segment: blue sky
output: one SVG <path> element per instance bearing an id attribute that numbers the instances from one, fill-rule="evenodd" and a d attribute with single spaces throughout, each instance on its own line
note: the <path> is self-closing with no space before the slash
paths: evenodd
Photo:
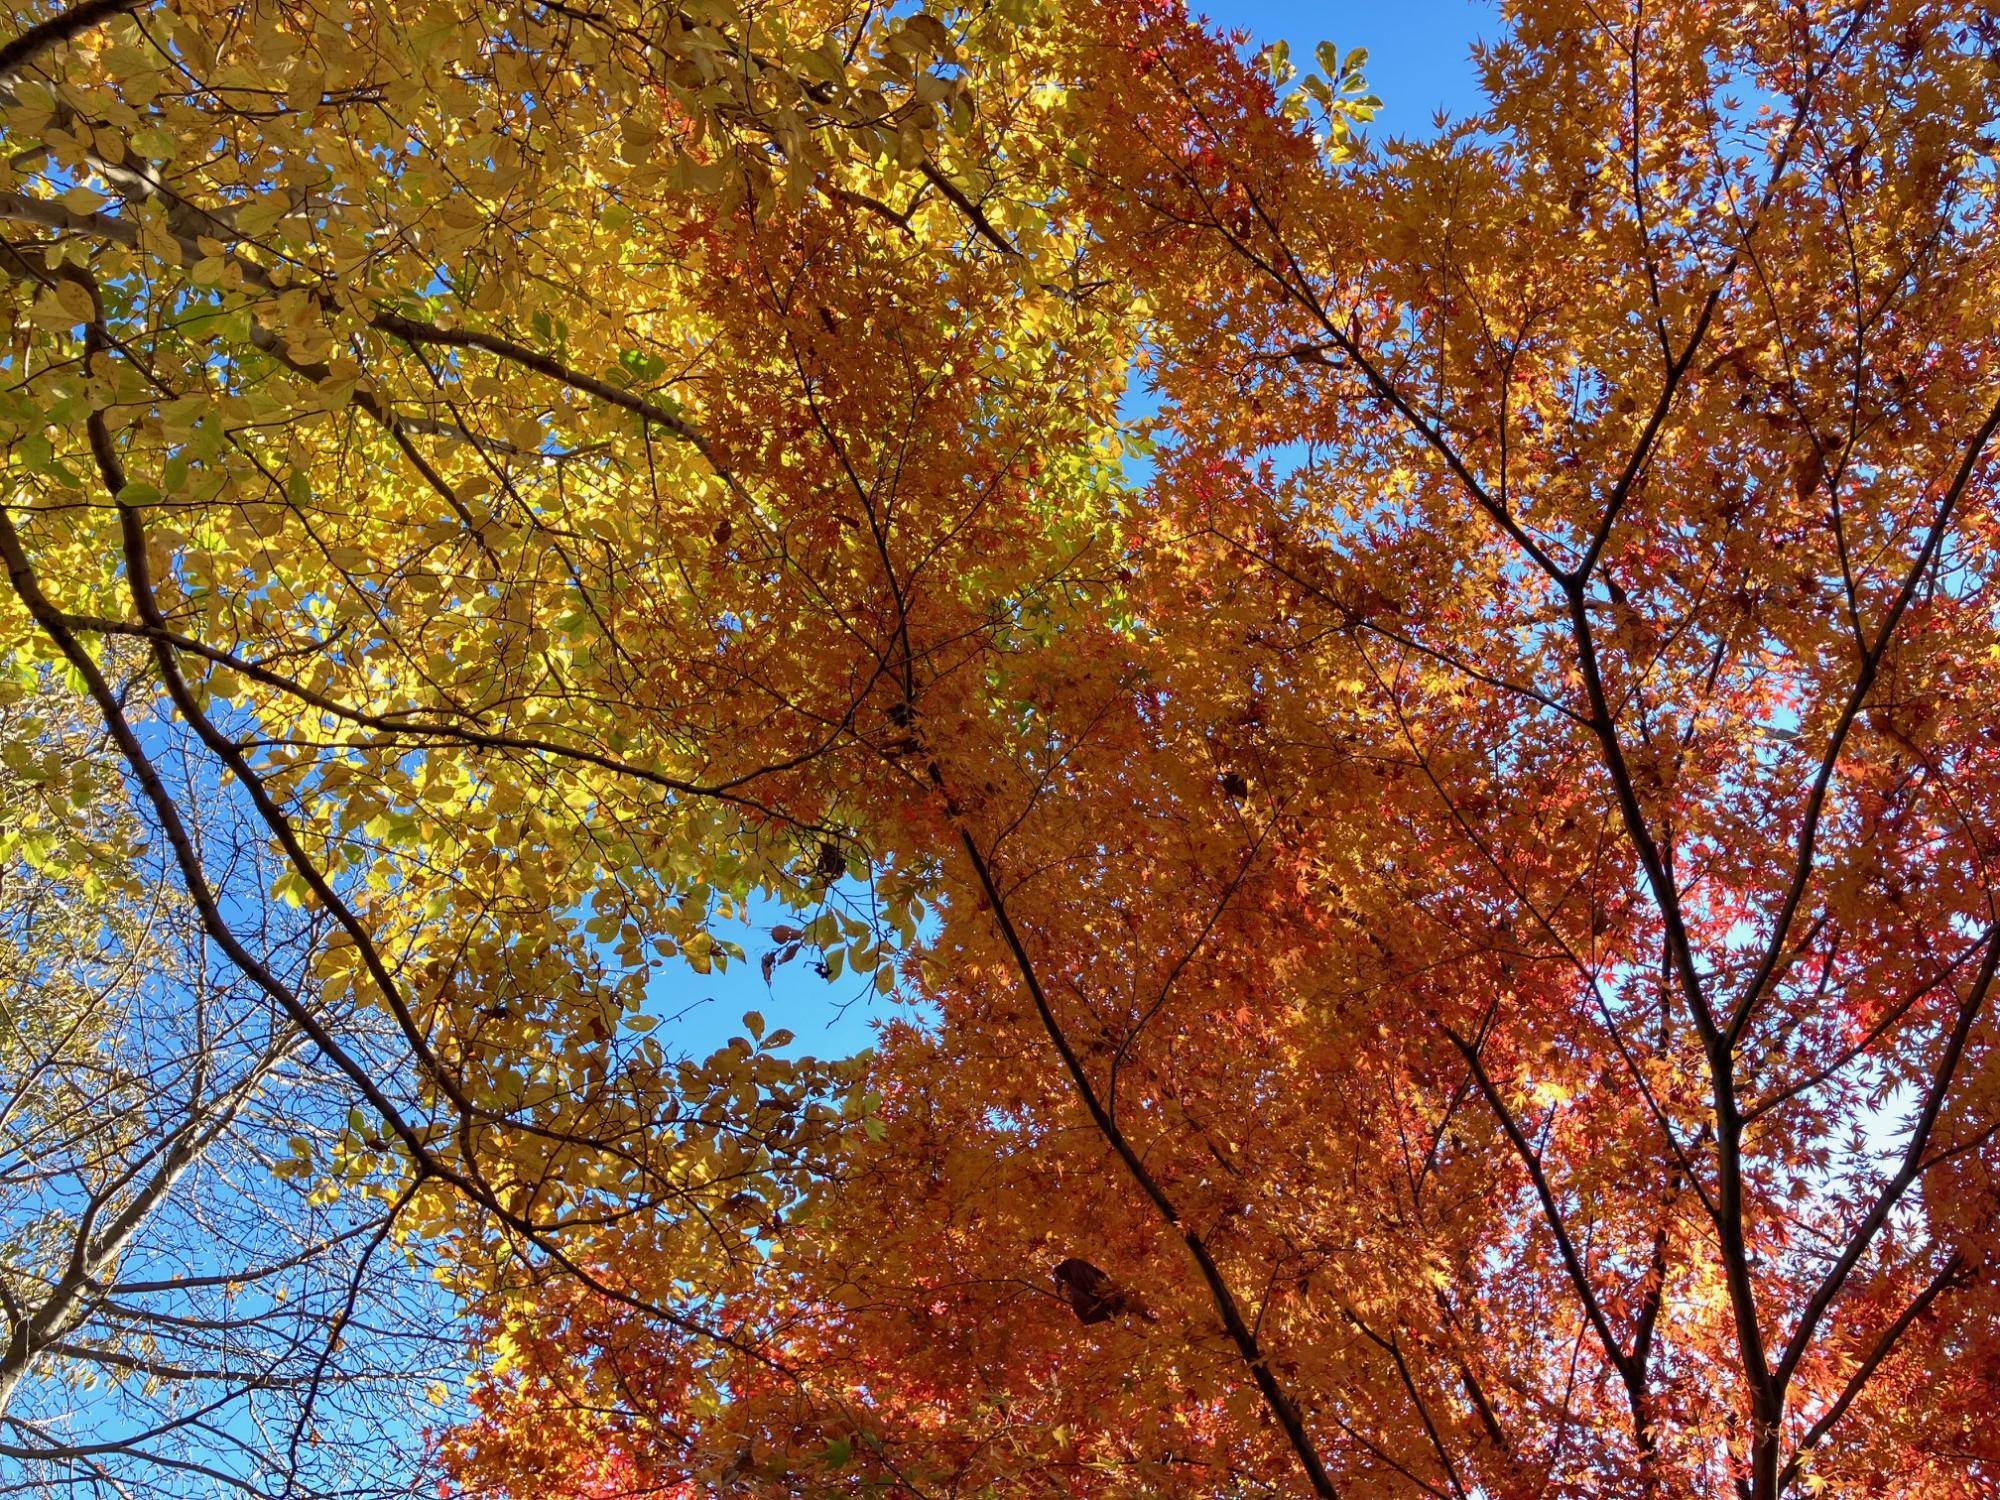
<path id="1" fill-rule="evenodd" d="M 1382 0 L 1378 3 L 1304 3 L 1300 0 L 1222 0 L 1203 8 L 1217 26 L 1248 29 L 1257 44 L 1283 39 L 1290 44 L 1295 63 L 1310 68 L 1314 43 L 1329 40 L 1343 52 L 1362 46 L 1369 54 L 1365 76 L 1384 106 L 1376 124 L 1382 132 L 1402 136 L 1428 135 L 1433 114 L 1441 107 L 1461 117 L 1478 106 L 1477 74 L 1467 55 L 1474 40 L 1497 33 L 1498 9 L 1479 0 Z"/>
<path id="2" fill-rule="evenodd" d="M 1477 75 L 1468 55 L 1474 41 L 1498 28 L 1497 9 L 1478 0 L 1394 0 L 1373 4 L 1312 4 L 1294 0 L 1232 0 L 1207 8 L 1212 24 L 1249 31 L 1253 46 L 1283 39 L 1301 66 L 1309 68 L 1315 42 L 1331 41 L 1343 52 L 1358 46 L 1368 50 L 1367 79 L 1384 104 L 1374 128 L 1380 133 L 1401 136 L 1427 135 L 1439 108 L 1462 117 L 1478 107 Z M 747 962 L 731 964 L 726 972 L 698 975 L 676 959 L 661 968 L 651 986 L 652 1008 L 666 1020 L 658 1034 L 668 1048 L 702 1056 L 743 1032 L 741 1016 L 752 1009 L 762 1014 L 771 1029 L 787 1028 L 798 1038 L 791 1051 L 822 1056 L 844 1056 L 871 1044 L 873 1021 L 893 1011 L 894 1003 L 876 1000 L 851 975 L 832 985 L 816 978 L 801 960 L 778 970 L 767 988 L 757 961 L 773 945 L 765 930 L 788 917 L 776 907 L 759 914 L 759 920 L 726 931 L 747 950 Z"/>
<path id="3" fill-rule="evenodd" d="M 702 1056 L 725 1045 L 732 1036 L 747 1035 L 741 1017 L 750 1010 L 761 1014 L 769 1030 L 790 1029 L 797 1040 L 783 1051 L 789 1054 L 834 1057 L 849 1055 L 872 1044 L 872 1021 L 895 1011 L 896 1003 L 876 998 L 866 977 L 847 973 L 831 984 L 813 975 L 807 954 L 776 970 L 768 987 L 761 974 L 761 955 L 780 946 L 767 935 L 772 924 L 800 925 L 800 917 L 773 903 L 759 903 L 750 922 L 714 924 L 716 934 L 741 945 L 747 958 L 701 976 L 679 958 L 662 963 L 649 986 L 650 1009 L 664 1019 L 656 1035 L 668 1050 Z"/>

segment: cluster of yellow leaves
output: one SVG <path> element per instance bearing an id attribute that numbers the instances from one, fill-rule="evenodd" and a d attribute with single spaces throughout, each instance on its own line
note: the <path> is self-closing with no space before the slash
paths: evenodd
<path id="1" fill-rule="evenodd" d="M 912 941 L 928 874 L 865 838 L 887 746 L 907 740 L 912 675 L 948 672 L 1099 541 L 1111 465 L 1095 454 L 1123 381 L 1130 332 L 1116 296 L 1079 278 L 1076 232 L 1045 210 L 1027 152 L 1048 111 L 1026 5 L 974 13 L 845 5 L 202 4 L 89 5 L 24 19 L 0 77 L 5 567 L 0 652 L 20 683 L 60 685 L 110 735 L 169 867 L 225 956 L 313 1041 L 359 1098 L 338 1140 L 295 1143 L 277 1174 L 398 1204 L 398 1233 L 459 1241 L 451 1282 L 472 1298 L 529 1288 L 552 1269 L 679 1322 L 702 1356 L 747 1343 L 700 1309 L 748 1283 L 764 1236 L 803 1206 L 872 1123 L 848 1066 L 778 1056 L 783 1036 L 683 1057 L 647 986 L 664 961 L 741 962 L 718 928 L 767 900 L 797 909 L 801 943 L 889 988 L 887 937 Z M 211 799 L 268 839 L 279 874 L 261 890 L 189 832 Z M 302 980 L 276 971 L 254 914 L 261 903 L 304 916 L 314 949 Z M 650 1259 L 607 1265 L 589 1226 L 646 1214 Z M 876 906 L 857 918 L 843 880 L 872 861 Z M 40 765 L 57 743 L 29 730 L 7 752 Z M 372 1048 L 386 1027 L 403 1060 L 385 1075 Z"/>

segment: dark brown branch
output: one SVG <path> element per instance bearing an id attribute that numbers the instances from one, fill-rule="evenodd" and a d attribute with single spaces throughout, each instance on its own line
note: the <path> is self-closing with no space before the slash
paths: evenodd
<path id="1" fill-rule="evenodd" d="M 1467 1062 L 1476 1083 L 1528 1173 L 1570 1281 L 1607 1358 L 1626 1385 L 1629 1396 L 1635 1403 L 1643 1399 L 1643 1376 L 1618 1341 L 1590 1283 L 1538 1155 L 1503 1100 L 1484 1067 L 1479 1048 L 1446 1027 L 1445 1034 Z"/>
<path id="2" fill-rule="evenodd" d="M 2000 964 L 2000 939 L 1989 944 L 1986 957 L 1958 1013 L 1911 1132 L 1902 1163 L 1883 1187 L 1805 1307 L 1775 1374 L 1780 1396 L 1806 1353 L 1818 1325 L 1900 1199 L 1926 1168 L 1925 1152 L 1949 1094 L 1976 1018 L 1983 1008 Z"/>
<path id="3" fill-rule="evenodd" d="M 0 47 L 0 83 L 4 83 L 17 71 L 39 59 L 43 54 L 116 16 L 140 9 L 148 0 L 83 0 L 79 4 L 28 27 L 13 39 Z"/>
<path id="4" fill-rule="evenodd" d="M 1035 965 L 1011 917 L 989 861 L 969 831 L 960 828 L 960 842 L 1017 971 L 1079 1099 L 1096 1128 L 1164 1222 L 1178 1235 L 1197 1267 L 1226 1332 L 1303 1469 L 1314 1494 L 1324 1500 L 1338 1500 L 1339 1494 L 1306 1427 L 1300 1410 L 1282 1386 L 1229 1285 L 1201 1237 L 1184 1223 L 1178 1208 L 1117 1123 L 1111 1118 L 1054 1012 Z"/>
<path id="5" fill-rule="evenodd" d="M 1850 1376 L 1837 1399 L 1803 1437 L 1779 1477 L 1776 1488 L 1780 1496 L 1798 1474 L 1808 1454 L 1840 1420 L 1883 1362 L 1888 1358 L 1905 1332 L 1944 1292 L 1961 1283 L 1966 1266 L 1961 1254 L 1955 1251 L 1892 1324 L 1886 1328 Z"/>
<path id="6" fill-rule="evenodd" d="M 1011 259 L 1020 259 L 1022 252 L 994 227 L 983 209 L 959 188 L 944 171 L 926 158 L 918 169 L 971 223 L 978 234 Z"/>
<path id="7" fill-rule="evenodd" d="M 2000 398 L 1973 435 L 1950 485 L 1939 501 L 1927 533 L 1869 650 L 1865 653 L 1852 688 L 1832 732 L 1806 801 L 1790 882 L 1759 967 L 1742 992 L 1726 1030 L 1732 1046 L 1747 1025 L 1755 1007 L 1778 968 L 1790 930 L 1811 879 L 1820 822 L 1843 747 L 1861 713 L 1898 625 L 1916 598 L 1921 581 L 1940 548 L 1954 512 L 2000 422 Z"/>

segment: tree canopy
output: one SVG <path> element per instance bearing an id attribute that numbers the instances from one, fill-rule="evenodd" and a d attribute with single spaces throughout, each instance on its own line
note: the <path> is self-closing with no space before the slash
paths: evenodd
<path id="1" fill-rule="evenodd" d="M 1309 72 L 1164 0 L 738 4 L 735 0 L 77 0 L 19 6 L 0 36 L 0 564 L 0 1313 L 0 1476 L 23 1492 L 632 1496 L 1967 1497 L 2000 1483 L 2000 868 L 2000 21 L 1981 0 L 1513 0 L 1481 64 L 1484 111 L 1413 141 L 1375 131 L 1363 55 L 1320 47 Z M 691 1049 L 662 993 L 681 975 L 740 965 L 895 1002 L 868 1053 L 818 1061 L 755 1012 L 722 1050 Z"/>

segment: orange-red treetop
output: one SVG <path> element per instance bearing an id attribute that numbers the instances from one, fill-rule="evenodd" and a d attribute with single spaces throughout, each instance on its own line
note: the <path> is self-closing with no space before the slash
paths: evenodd
<path id="1" fill-rule="evenodd" d="M 335 914 L 319 975 L 397 1019 L 418 1083 L 380 1172 L 419 1171 L 416 1227 L 459 1234 L 455 1274 L 490 1336 L 476 1419 L 440 1441 L 454 1492 L 636 1494 L 1970 1497 L 1994 1490 L 2000 1124 L 1995 429 L 2000 423 L 1995 21 L 1980 3 L 1516 5 L 1485 62 L 1487 113 L 1423 145 L 1368 140 L 1357 59 L 1249 59 L 1166 3 L 675 12 L 618 4 L 467 9 L 460 28 L 329 33 L 274 123 L 241 104 L 219 157 L 215 98 L 136 88 L 113 52 L 70 47 L 73 92 L 22 105 L 82 159 L 146 153 L 209 218 L 160 211 L 134 232 L 41 184 L 0 214 L 96 246 L 22 273 L 18 323 L 58 354 L 20 397 L 36 498 L 8 510 L 9 636 L 82 666 L 118 621 L 199 682 L 149 709 L 200 734 L 204 694 L 253 707 L 270 738 L 229 775 L 273 790 L 296 901 Z M 723 955 L 709 918 L 757 892 L 795 905 L 772 962 L 835 958 L 927 1002 L 862 1065 L 798 1068 L 756 1035 L 697 1065 L 622 1038 L 650 954 Z M 189 3 L 187 57 L 235 81 L 288 63 Z M 107 93 L 173 138 L 76 144 Z M 1142 435 L 1114 415 L 1134 361 L 1159 398 Z M 363 830 L 367 887 L 310 878 Z M 206 333 L 158 317 L 172 287 L 220 308 Z M 264 222 L 285 157 L 266 137 L 317 155 Z M 1124 482 L 1119 444 L 1156 444 L 1144 486 Z M 216 385 L 234 448 L 200 426 Z"/>
<path id="2" fill-rule="evenodd" d="M 1978 1447 L 1908 1391 L 1980 1378 L 1966 1335 L 1984 1317 L 1977 1245 L 1991 1230 L 1991 1073 L 1982 1053 L 1991 953 L 1991 721 L 1975 686 L 1991 659 L 1991 266 L 1990 23 L 1925 11 L 1841 11 L 1774 26 L 1766 15 L 1693 8 L 1597 32 L 1577 14 L 1528 10 L 1488 64 L 1498 133 L 1363 164 L 1320 191 L 1303 172 L 1263 175 L 1270 152 L 1211 159 L 1201 132 L 1142 186 L 1142 207 L 1187 224 L 1182 242 L 1216 299 L 1163 364 L 1192 459 L 1226 464 L 1287 441 L 1306 444 L 1306 466 L 1286 483 L 1243 486 L 1268 541 L 1233 517 L 1215 528 L 1300 579 L 1315 629 L 1348 628 L 1409 765 L 1452 821 L 1442 889 L 1420 894 L 1439 931 L 1397 965 L 1443 984 L 1443 1024 L 1539 1200 L 1527 1234 L 1571 1241 L 1566 1281 L 1633 1426 L 1658 1434 L 1659 1460 L 1635 1437 L 1627 1461 L 1698 1491 L 1740 1477 L 1755 1495 L 1796 1483 L 1974 1484 L 1949 1456 L 1935 1482 L 1917 1455 L 1852 1452 L 1870 1423 L 1940 1457 Z M 1527 1006 L 1438 966 L 1445 950 L 1497 925 L 1555 988 Z M 1914 1373 L 1926 1338 L 1951 1375 Z M 1474 1065 L 1522 1048 L 1499 1075 Z"/>
<path id="3" fill-rule="evenodd" d="M 1145 375 L 1160 392 L 1158 471 L 1115 507 L 1116 549 L 1012 631 L 910 679 L 921 749 L 875 773 L 866 840 L 938 872 L 943 928 L 905 975 L 935 1006 L 934 1025 L 890 1027 L 870 1072 L 883 1123 L 810 1218 L 787 1225 L 741 1307 L 786 1366 L 699 1401 L 662 1391 L 587 1426 L 650 1484 L 897 1493 L 1972 1496 L 1991 1487 L 1999 1086 L 1993 1012 L 1996 767 L 1993 435 L 1999 412 L 1992 18 L 1976 6 L 1528 6 L 1484 58 L 1490 110 L 1432 143 L 1354 145 L 1338 124 L 1342 80 L 1294 92 L 1168 7 L 1109 5 L 1057 22 L 1071 152 L 1043 170 L 1093 232 L 1084 254 L 1143 298 Z M 518 1334 L 585 1359 L 586 1382 L 687 1357 L 636 1325 L 525 1319 Z M 462 1473 L 486 1482 L 576 1376 L 494 1385 Z M 1052 1266 L 1088 1260 L 1156 1315 L 1082 1324 Z"/>

